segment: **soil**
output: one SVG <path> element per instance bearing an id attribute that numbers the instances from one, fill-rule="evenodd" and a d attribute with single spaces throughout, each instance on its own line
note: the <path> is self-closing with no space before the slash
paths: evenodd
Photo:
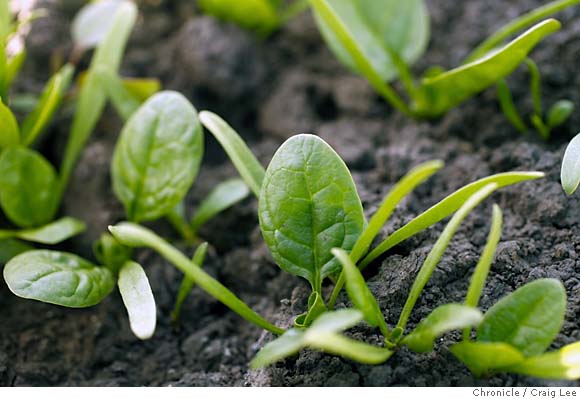
<path id="1" fill-rule="evenodd" d="M 267 40 L 260 40 L 234 27 L 200 15 L 190 0 L 142 0 L 140 23 L 132 38 L 122 70 L 125 76 L 159 76 L 165 88 L 178 90 L 188 96 L 198 109 L 210 109 L 220 114 L 241 132 L 265 165 L 283 139 L 300 132 L 317 132 L 343 156 L 353 173 L 368 215 L 372 214 L 392 185 L 415 164 L 435 158 L 444 160 L 447 166 L 403 201 L 384 231 L 389 233 L 460 186 L 486 175 L 511 170 L 538 170 L 546 173 L 546 178 L 501 190 L 465 220 L 421 297 L 411 319 L 410 328 L 439 304 L 462 301 L 488 231 L 492 202 L 499 203 L 504 213 L 504 231 L 481 303 L 483 310 L 524 283 L 543 277 L 559 278 L 569 293 L 566 321 L 552 348 L 579 340 L 580 294 L 580 197 L 566 197 L 559 184 L 559 168 L 565 144 L 580 128 L 580 112 L 576 114 L 545 143 L 537 139 L 533 132 L 523 137 L 510 126 L 499 111 L 494 90 L 488 90 L 436 121 L 418 122 L 399 115 L 374 94 L 365 81 L 344 69 L 324 46 L 309 14 L 298 17 Z M 309 350 L 265 370 L 249 371 L 248 361 L 272 336 L 247 323 L 197 288 L 184 304 L 183 320 L 179 330 L 172 327 L 169 316 L 180 281 L 180 272 L 151 252 L 141 251 L 137 259 L 146 267 L 158 305 L 158 327 L 153 339 L 142 343 L 131 334 L 119 294 L 115 293 L 92 309 L 72 310 L 16 298 L 0 281 L 0 385 L 7 386 L 416 386 L 482 386 L 559 385 L 568 383 L 501 374 L 477 380 L 450 354 L 448 346 L 458 335 L 450 334 L 440 340 L 434 353 L 418 355 L 403 349 L 382 366 L 366 366 Z M 278 271 L 260 236 L 254 199 L 248 199 L 206 226 L 201 233 L 214 247 L 204 267 L 261 314 L 285 327 L 305 306 L 308 293 L 306 282 Z M 88 222 L 88 231 L 62 248 L 90 257 L 91 242 L 110 224 L 122 219 L 123 211 L 110 189 L 109 161 L 121 124 L 113 110 L 108 110 L 82 157 L 61 210 Z M 473 46 L 512 17 L 543 4 L 541 0 L 485 1 L 427 0 L 433 20 L 431 46 L 415 69 L 419 72 L 434 64 L 450 67 L 457 65 Z M 395 323 L 417 271 L 444 225 L 440 224 L 399 245 L 368 270 L 368 282 L 390 324 Z M 545 105 L 566 97 L 580 107 L 580 76 L 577 72 L 580 55 L 580 6 L 558 14 L 565 27 L 532 52 L 542 71 Z M 37 21 L 28 40 L 30 57 L 16 89 L 23 92 L 38 90 L 49 73 L 46 66 L 50 57 L 69 52 L 68 25 L 81 1 L 43 0 L 41 5 L 49 10 L 49 16 Z M 187 200 L 191 210 L 218 181 L 237 174 L 216 142 L 207 137 L 205 165 Z M 71 109 L 65 109 L 43 142 L 43 151 L 57 163 L 70 125 Z M 509 80 L 518 108 L 531 110 L 526 71 L 521 69 Z M 370 342 L 377 339 L 376 331 L 360 326 L 352 334 Z M 154 226 L 165 235 L 178 239 L 168 226 L 160 222 Z M 349 305 L 343 293 L 338 302 Z"/>

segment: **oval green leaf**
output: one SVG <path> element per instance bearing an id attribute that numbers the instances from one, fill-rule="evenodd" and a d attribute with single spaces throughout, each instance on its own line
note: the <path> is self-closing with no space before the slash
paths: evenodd
<path id="1" fill-rule="evenodd" d="M 127 261 L 122 267 L 119 274 L 118 283 L 119 290 L 121 294 L 123 302 L 128 312 L 131 328 L 134 334 L 140 339 L 145 340 L 151 338 L 154 333 L 156 325 L 156 306 L 154 297 L 147 277 L 142 267 L 138 263 L 131 261 Z"/>
<path id="2" fill-rule="evenodd" d="M 484 316 L 481 313 L 478 309 L 472 307 L 459 304 L 447 304 L 438 307 L 425 318 L 419 324 L 403 341 L 403 344 L 407 345 L 410 349 L 416 352 L 428 352 L 433 350 L 435 339 L 448 332 L 458 329 L 477 326 Z"/>
<path id="3" fill-rule="evenodd" d="M 0 157 L 0 204 L 7 217 L 14 223 L 20 227 L 31 227 L 44 225 L 52 220 L 57 209 L 57 176 L 53 166 L 43 157 L 38 153 L 24 147 L 12 147 L 5 150 Z"/>
<path id="4" fill-rule="evenodd" d="M 564 191 L 569 195 L 574 194 L 580 183 L 580 133 L 571 140 L 571 141 L 567 147 L 563 158 L 561 170 L 561 181 Z"/>
<path id="5" fill-rule="evenodd" d="M 62 252 L 44 250 L 28 251 L 17 256 L 8 262 L 4 269 L 4 277 L 8 286 L 13 293 L 20 297 L 68 307 L 77 308 L 92 306 L 98 303 L 110 293 L 115 285 L 114 278 L 108 269 L 94 265 L 87 261 L 73 254 Z"/>
<path id="6" fill-rule="evenodd" d="M 321 283 L 324 278 L 340 270 L 340 264 L 331 253 L 331 249 L 337 247 L 348 251 L 352 248 L 364 228 L 365 222 L 361 203 L 348 168 L 330 146 L 317 136 L 303 134 L 292 137 L 281 146 L 274 156 L 266 172 L 259 202 L 259 216 L 263 236 L 276 262 L 283 270 L 306 279 L 311 283 L 314 291 L 320 292 Z"/>
<path id="7" fill-rule="evenodd" d="M 111 16 L 115 15 L 119 8 L 125 1 L 113 0 L 103 0 L 105 1 L 92 2 L 83 7 L 77 14 L 72 22 L 71 31 L 72 38 L 75 45 L 84 50 L 92 48 L 100 44 L 104 39 L 113 26 L 114 20 Z"/>
<path id="8" fill-rule="evenodd" d="M 547 124 L 550 129 L 557 127 L 563 124 L 570 116 L 574 110 L 575 106 L 570 100 L 560 100 L 553 104 L 548 112 L 547 117 Z"/>
<path id="9" fill-rule="evenodd" d="M 563 322 L 566 308 L 566 292 L 561 282 L 555 279 L 541 279 L 527 284 L 505 297 L 488 310 L 482 322 L 477 329 L 477 340 L 483 342 L 503 342 L 511 345 L 523 353 L 526 357 L 538 355 L 544 352 L 559 332 Z"/>
<path id="10" fill-rule="evenodd" d="M 536 25 L 515 39 L 500 50 L 493 52 L 482 58 L 434 77 L 424 78 L 421 84 L 421 89 L 426 100 L 423 104 L 415 104 L 414 110 L 418 115 L 426 117 L 436 117 L 496 83 L 513 72 L 526 58 L 530 51 L 545 37 L 559 30 L 562 24 L 552 18 Z"/>
<path id="11" fill-rule="evenodd" d="M 255 31 L 260 34 L 267 35 L 278 27 L 281 21 L 278 14 L 278 11 L 275 5 L 276 1 L 268 0 L 246 0 L 242 1 L 236 0 L 199 0 L 198 4 L 203 11 L 208 14 L 225 21 L 233 22 L 247 29 Z"/>
<path id="12" fill-rule="evenodd" d="M 185 196 L 197 175 L 203 152 L 203 137 L 196 111 L 186 98 L 177 92 L 165 91 L 153 96 L 129 119 L 122 132 L 114 153 L 112 165 L 112 175 L 114 191 L 124 205 L 129 219 L 135 221 L 153 220 L 169 213 Z"/>
<path id="13" fill-rule="evenodd" d="M 86 227 L 85 223 L 77 219 L 70 217 L 65 217 L 41 227 L 33 229 L 28 229 L 15 232 L 15 237 L 28 241 L 50 245 L 58 244 L 84 231 Z"/>
<path id="14" fill-rule="evenodd" d="M 524 359 L 523 354 L 513 347 L 505 343 L 477 342 L 461 342 L 453 345 L 450 349 L 454 356 L 467 366 L 474 375 L 479 376 L 493 370 L 497 370 L 517 364 L 521 363 Z"/>
<path id="15" fill-rule="evenodd" d="M 366 71 L 361 69 L 357 58 L 361 52 L 373 68 L 381 77 L 385 81 L 390 81 L 398 76 L 398 71 L 394 57 L 398 57 L 407 64 L 412 64 L 421 57 L 427 47 L 430 31 L 430 21 L 427 8 L 423 0 L 356 0 L 310 0 L 318 26 L 327 44 L 341 62 L 355 72 L 365 75 Z M 337 20 L 341 25 L 341 30 L 346 30 L 358 47 L 358 53 L 351 52 L 333 23 Z"/>

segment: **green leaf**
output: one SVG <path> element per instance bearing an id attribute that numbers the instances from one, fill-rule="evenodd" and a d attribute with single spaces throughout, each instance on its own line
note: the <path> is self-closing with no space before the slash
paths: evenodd
<path id="1" fill-rule="evenodd" d="M 22 141 L 26 146 L 30 146 L 47 127 L 59 107 L 66 92 L 70 84 L 74 71 L 74 67 L 70 64 L 66 64 L 61 70 L 50 79 L 32 113 L 27 116 L 22 125 Z"/>
<path id="2" fill-rule="evenodd" d="M 268 0 L 245 0 L 241 2 L 238 0 L 199 0 L 198 3 L 203 12 L 225 21 L 233 22 L 247 29 L 255 31 L 260 34 L 267 35 L 277 28 L 281 22 L 278 14 L 278 10 L 272 2 Z"/>
<path id="3" fill-rule="evenodd" d="M 119 273 L 118 284 L 119 290 L 121 294 L 123 302 L 127 310 L 132 332 L 140 339 L 145 340 L 151 338 L 154 333 L 156 325 L 156 306 L 154 297 L 147 277 L 142 267 L 138 263 L 131 261 L 127 261 L 121 268 Z"/>
<path id="4" fill-rule="evenodd" d="M 501 210 L 497 204 L 493 204 L 492 223 L 485 247 L 476 267 L 471 280 L 466 297 L 465 305 L 473 307 L 477 307 L 494 257 L 497 246 L 501 237 L 503 218 Z M 468 340 L 471 332 L 471 328 L 465 328 L 463 334 L 464 340 Z"/>
<path id="5" fill-rule="evenodd" d="M 123 78 L 122 83 L 123 87 L 138 101 L 141 103 L 144 102 L 152 96 L 161 90 L 162 86 L 160 80 L 155 78 Z"/>
<path id="6" fill-rule="evenodd" d="M 8 107 L 4 105 L 0 97 L 0 122 L 1 120 L 0 129 L 0 150 L 12 146 L 20 144 L 20 130 L 18 124 L 14 115 Z"/>
<path id="7" fill-rule="evenodd" d="M 428 117 L 436 117 L 496 83 L 513 72 L 526 58 L 529 52 L 545 37 L 559 30 L 561 25 L 558 21 L 551 19 L 540 23 L 518 37 L 501 49 L 491 53 L 482 58 L 434 77 L 423 79 L 421 85 L 422 94 L 427 100 L 423 103 L 415 104 L 414 110 L 418 115 Z"/>
<path id="8" fill-rule="evenodd" d="M 470 197 L 461 207 L 448 223 L 425 260 L 414 282 L 406 302 L 400 316 L 397 327 L 403 331 L 417 300 L 422 292 L 423 289 L 429 280 L 449 244 L 449 243 L 462 222 L 472 210 L 496 190 L 499 186 L 495 183 L 491 183 L 482 188 Z"/>
<path id="9" fill-rule="evenodd" d="M 105 39 L 108 33 L 112 29 L 114 22 L 114 16 L 125 2 L 117 0 L 103 0 L 89 3 L 80 10 L 72 21 L 71 30 L 72 39 L 76 46 L 84 50 L 92 48 L 102 43 Z"/>
<path id="10" fill-rule="evenodd" d="M 541 378 L 576 380 L 580 378 L 580 342 L 576 342 L 565 346 L 559 350 L 528 358 L 519 363 L 506 367 L 507 371 L 531 376 Z"/>
<path id="11" fill-rule="evenodd" d="M 93 57 L 78 99 L 70 135 L 66 148 L 60 171 L 59 190 L 60 196 L 64 192 L 75 165 L 91 133 L 94 129 L 103 111 L 106 104 L 107 97 L 105 88 L 101 84 L 97 71 L 107 71 L 114 74 L 118 71 L 126 44 L 137 18 L 137 8 L 131 1 L 121 1 L 115 13 L 107 18 L 113 21 L 103 40 L 97 48 Z"/>
<path id="12" fill-rule="evenodd" d="M 498 370 L 521 363 L 524 359 L 523 354 L 513 347 L 505 343 L 477 342 L 461 342 L 451 346 L 450 349 L 454 356 L 467 366 L 474 375 L 479 376 L 493 370 Z"/>
<path id="13" fill-rule="evenodd" d="M 0 204 L 5 214 L 12 222 L 21 227 L 31 227 L 44 225 L 52 220 L 57 210 L 58 205 L 56 196 L 57 178 L 56 173 L 52 165 L 38 153 L 24 147 L 12 147 L 5 150 L 0 157 Z"/>
<path id="14" fill-rule="evenodd" d="M 244 199 L 249 195 L 250 191 L 247 185 L 241 179 L 233 178 L 225 181 L 217 185 L 208 195 L 199 206 L 192 219 L 191 224 L 192 229 L 196 231 L 209 220 L 218 214 Z"/>
<path id="15" fill-rule="evenodd" d="M 165 91 L 154 95 L 132 116 L 124 127 L 114 152 L 112 164 L 112 177 L 114 191 L 125 207 L 129 219 L 135 221 L 153 220 L 165 215 L 185 197 L 198 172 L 203 152 L 203 135 L 196 111 L 186 98 L 176 92 Z"/>
<path id="16" fill-rule="evenodd" d="M 14 257 L 28 251 L 34 250 L 34 247 L 26 243 L 16 239 L 10 239 L 0 239 L 0 265 L 4 264 Z"/>
<path id="17" fill-rule="evenodd" d="M 478 180 L 463 187 L 448 196 L 441 201 L 424 212 L 402 227 L 391 234 L 362 260 L 359 267 L 362 269 L 384 253 L 401 242 L 413 236 L 419 232 L 437 223 L 455 212 L 476 192 L 487 185 L 493 183 L 498 184 L 498 189 L 504 187 L 529 180 L 541 178 L 545 175 L 540 172 L 508 172 L 494 175 Z"/>
<path id="18" fill-rule="evenodd" d="M 85 223 L 77 219 L 70 217 L 65 217 L 38 228 L 15 231 L 0 230 L 0 237 L 3 237 L 5 233 L 12 237 L 32 242 L 50 245 L 58 244 L 84 231 L 86 227 Z"/>
<path id="19" fill-rule="evenodd" d="M 110 73 L 109 71 L 95 70 L 99 80 L 105 89 L 107 95 L 110 99 L 114 107 L 120 116 L 126 121 L 138 110 L 141 104 L 125 87 L 122 80 L 114 73 Z"/>
<path id="20" fill-rule="evenodd" d="M 10 87 L 20 71 L 23 65 L 26 58 L 26 50 L 23 44 L 20 49 L 18 49 L 16 53 L 11 55 L 7 61 L 6 66 L 6 71 L 5 82 L 8 88 Z"/>
<path id="21" fill-rule="evenodd" d="M 323 279 L 340 270 L 340 264 L 332 255 L 330 251 L 334 246 L 350 251 L 363 229 L 365 224 L 362 206 L 350 173 L 343 161 L 330 146 L 317 136 L 309 135 L 297 135 L 286 141 L 276 152 L 266 172 L 259 202 L 260 224 L 264 238 L 277 264 L 284 270 L 290 273 L 307 279 L 315 292 L 320 292 Z"/>
<path id="22" fill-rule="evenodd" d="M 262 368 L 294 355 L 305 347 L 304 336 L 304 332 L 297 329 L 291 329 L 278 338 L 264 346 L 252 360 L 250 366 L 255 369 Z"/>
<path id="23" fill-rule="evenodd" d="M 383 334 L 388 337 L 390 333 L 381 310 L 374 296 L 366 284 L 364 278 L 359 270 L 350 258 L 348 254 L 342 249 L 334 248 L 331 253 L 341 262 L 345 275 L 347 292 L 355 307 L 363 313 L 365 320 L 368 324 L 374 327 L 380 327 Z"/>
<path id="24" fill-rule="evenodd" d="M 340 37 L 333 25 L 317 3 L 323 3 L 332 11 L 352 37 L 361 51 L 384 81 L 394 80 L 399 74 L 393 57 L 394 53 L 407 64 L 412 64 L 422 56 L 428 43 L 430 22 L 427 8 L 423 0 L 409 0 L 405 1 L 393 0 L 311 0 L 318 26 L 326 42 L 335 54 L 339 60 L 355 72 L 365 75 L 365 71 L 360 68 L 355 59 L 356 55 L 351 52 Z"/>
<path id="25" fill-rule="evenodd" d="M 256 197 L 259 197 L 265 174 L 265 170 L 239 135 L 220 117 L 212 112 L 202 111 L 199 115 L 200 120 L 204 127 L 208 129 L 225 150 L 234 165 L 243 179 L 248 185 Z"/>
<path id="26" fill-rule="evenodd" d="M 336 311 L 324 313 L 306 330 L 291 329 L 277 339 L 267 344 L 256 356 L 251 363 L 251 368 L 261 368 L 298 353 L 302 349 L 308 347 L 364 363 L 373 364 L 383 363 L 394 353 L 386 348 L 378 347 L 354 340 L 341 335 L 339 333 L 352 327 L 359 323 L 363 317 L 359 311 L 352 309 L 343 309 Z"/>
<path id="27" fill-rule="evenodd" d="M 434 310 L 423 320 L 419 324 L 408 336 L 403 339 L 403 344 L 407 345 L 411 350 L 419 353 L 433 351 L 435 339 L 448 332 L 458 329 L 477 326 L 483 317 L 480 311 L 473 307 L 453 303 L 443 305 L 438 307 Z"/>
<path id="28" fill-rule="evenodd" d="M 562 283 L 555 279 L 540 279 L 523 286 L 501 300 L 487 311 L 483 320 L 477 329 L 477 340 L 483 342 L 503 342 L 511 345 L 522 352 L 527 357 L 542 354 L 552 342 L 560 330 L 563 322 L 566 308 L 566 293 Z"/>
<path id="29" fill-rule="evenodd" d="M 552 129 L 557 127 L 563 124 L 571 115 L 575 108 L 574 103 L 568 100 L 558 100 L 549 110 L 547 116 L 547 124 L 548 128 Z"/>
<path id="30" fill-rule="evenodd" d="M 9 261 L 4 268 L 4 277 L 8 286 L 13 293 L 20 297 L 68 307 L 77 308 L 87 307 L 97 304 L 111 292 L 115 285 L 114 278 L 108 269 L 94 265 L 87 261 L 73 254 L 62 252 L 43 250 L 36 250 L 23 253 Z"/>
<path id="31" fill-rule="evenodd" d="M 561 181 L 564 191 L 569 195 L 573 194 L 577 189 L 580 183 L 580 133 L 574 137 L 568 145 L 563 158 L 561 170 Z"/>
<path id="32" fill-rule="evenodd" d="M 497 84 L 497 92 L 498 98 L 502 111 L 510 123 L 521 133 L 526 133 L 527 127 L 525 123 L 519 114 L 513 101 L 512 95 L 508 85 L 504 79 L 501 79 Z"/>

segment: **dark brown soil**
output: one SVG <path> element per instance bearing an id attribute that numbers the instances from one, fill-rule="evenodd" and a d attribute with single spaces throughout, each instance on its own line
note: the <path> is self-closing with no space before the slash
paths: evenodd
<path id="1" fill-rule="evenodd" d="M 243 134 L 265 165 L 279 144 L 292 133 L 317 132 L 332 145 L 350 165 L 368 214 L 372 214 L 383 196 L 410 167 L 428 159 L 444 159 L 446 167 L 402 203 L 385 231 L 392 231 L 460 186 L 488 174 L 516 169 L 545 171 L 547 178 L 502 190 L 492 198 L 504 209 L 504 234 L 480 305 L 484 309 L 526 282 L 546 276 L 563 280 L 569 296 L 567 318 L 554 348 L 580 339 L 577 321 L 580 315 L 580 203 L 578 196 L 566 198 L 559 184 L 559 167 L 565 144 L 580 128 L 580 113 L 576 112 L 548 143 L 540 142 L 532 133 L 524 137 L 513 130 L 500 113 L 491 89 L 435 122 L 414 122 L 394 112 L 363 81 L 342 68 L 323 45 L 309 14 L 298 18 L 268 40 L 260 41 L 238 29 L 195 14 L 191 0 L 141 1 L 143 14 L 123 66 L 124 75 L 161 77 L 165 87 L 178 90 L 189 96 L 197 108 L 217 111 Z M 118 293 L 91 309 L 71 310 L 16 298 L 0 281 L 0 385 L 197 386 L 338 386 L 367 386 L 546 385 L 563 383 L 502 374 L 477 380 L 449 352 L 447 344 L 457 337 L 453 333 L 441 340 L 432 354 L 418 355 L 402 350 L 382 366 L 368 366 L 309 351 L 257 373 L 248 369 L 248 361 L 271 336 L 250 325 L 197 288 L 186 302 L 180 331 L 173 330 L 169 317 L 181 274 L 154 254 L 142 251 L 138 259 L 146 268 L 157 300 L 159 324 L 154 338 L 144 343 L 133 337 Z M 307 284 L 277 270 L 259 234 L 255 199 L 248 199 L 208 225 L 202 232 L 215 248 L 204 267 L 262 314 L 284 326 L 305 309 Z M 111 192 L 108 165 L 121 123 L 110 109 L 80 161 L 62 210 L 89 222 L 89 232 L 64 247 L 89 257 L 91 243 L 108 225 L 122 219 L 122 209 Z M 544 2 L 539 0 L 487 1 L 428 0 L 434 25 L 431 46 L 416 70 L 435 64 L 452 67 L 478 42 L 509 19 Z M 439 304 L 462 301 L 489 228 L 492 199 L 467 218 L 416 306 L 410 327 Z M 580 35 L 580 6 L 560 14 L 564 29 L 544 42 L 532 55 L 542 69 L 545 104 L 567 97 L 580 107 Z M 368 271 L 369 283 L 390 323 L 395 323 L 416 273 L 442 228 L 441 224 L 400 245 Z M 47 74 L 47 60 L 52 54 L 69 50 L 67 25 L 79 2 L 43 1 L 51 16 L 38 22 L 29 39 L 31 54 L 18 89 L 36 91 Z M 219 180 L 236 174 L 218 145 L 208 137 L 205 165 L 189 196 L 192 208 Z M 49 156 L 57 162 L 70 125 L 69 109 L 53 128 L 44 145 Z M 523 69 L 510 79 L 517 105 L 524 110 L 531 109 L 526 73 Z M 377 332 L 359 326 L 354 333 L 361 338 L 372 340 Z M 174 234 L 165 224 L 156 225 L 166 236 Z"/>

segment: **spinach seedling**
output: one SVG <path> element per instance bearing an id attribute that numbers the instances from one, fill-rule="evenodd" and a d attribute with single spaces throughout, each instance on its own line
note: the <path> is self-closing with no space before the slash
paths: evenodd
<path id="1" fill-rule="evenodd" d="M 577 134 L 571 141 L 567 147 L 563 159 L 561 169 L 561 183 L 566 194 L 571 195 L 576 191 L 580 182 L 580 134 Z"/>
<path id="2" fill-rule="evenodd" d="M 246 0 L 243 2 L 236 0 L 200 0 L 198 4 L 202 11 L 208 14 L 223 20 L 233 22 L 244 28 L 255 32 L 261 36 L 266 37 L 286 22 L 303 11 L 308 7 L 308 0 L 295 0 L 287 6 L 283 0 Z"/>
<path id="3" fill-rule="evenodd" d="M 154 95 L 135 111 L 124 126 L 114 152 L 111 170 L 114 192 L 125 207 L 127 219 L 136 223 L 156 220 L 174 213 L 175 208 L 181 205 L 198 172 L 203 153 L 203 132 L 195 109 L 186 98 L 176 92 L 164 91 Z M 142 339 L 150 338 L 154 333 L 156 321 L 155 300 L 145 272 L 141 266 L 132 260 L 132 250 L 105 233 L 95 245 L 95 255 L 99 262 L 99 266 L 72 254 L 53 251 L 30 251 L 10 261 L 5 269 L 4 276 L 11 290 L 18 296 L 69 307 L 83 307 L 95 305 L 110 293 L 113 287 L 117 285 L 128 311 L 131 327 L 136 336 Z M 220 212 L 247 196 L 249 189 L 240 179 L 231 179 L 216 187 L 201 205 L 197 213 L 187 225 L 187 232 L 194 234 L 205 223 Z M 180 290 L 173 316 L 178 319 L 182 303 L 197 281 L 186 274 Z M 252 319 L 261 320 L 262 326 L 269 324 L 247 308 L 242 308 L 238 299 L 230 300 L 232 294 L 224 287 L 216 292 L 226 296 L 226 302 Z M 191 263 L 200 267 L 203 263 L 208 244 L 200 244 Z M 87 297 L 84 288 L 86 284 L 92 284 L 89 288 L 97 294 Z M 216 291 L 212 280 L 199 285 Z M 41 232 L 36 232 L 36 236 L 42 236 Z M 270 325 L 272 331 L 279 331 Z"/>
<path id="4" fill-rule="evenodd" d="M 552 130 L 566 122 L 574 110 L 574 104 L 568 100 L 560 100 L 553 104 L 544 118 L 544 114 L 541 97 L 541 81 L 539 69 L 535 62 L 528 58 L 525 63 L 528 68 L 530 76 L 530 91 L 532 95 L 533 103 L 533 112 L 530 117 L 530 121 L 543 139 L 548 139 Z M 528 130 L 528 126 L 517 110 L 513 101 L 513 97 L 505 80 L 501 80 L 497 85 L 498 97 L 502 111 L 513 126 L 523 134 Z"/>
<path id="5" fill-rule="evenodd" d="M 439 67 L 429 68 L 417 83 L 409 67 L 421 57 L 427 46 L 430 34 L 430 21 L 427 8 L 423 0 L 400 1 L 396 0 L 309 0 L 314 12 L 317 23 L 324 39 L 340 61 L 356 73 L 363 75 L 378 93 L 388 101 L 393 107 L 410 116 L 418 118 L 436 118 L 511 74 L 525 60 L 527 56 L 540 41 L 560 28 L 560 23 L 553 19 L 537 22 L 567 7 L 579 3 L 579 0 L 557 0 L 527 14 L 507 24 L 472 52 L 460 67 L 446 71 Z M 388 82 L 400 78 L 409 101 L 408 103 Z M 526 28 L 530 28 L 507 44 L 503 45 L 505 40 Z"/>
<path id="6" fill-rule="evenodd" d="M 361 203 L 349 170 L 337 153 L 320 138 L 310 135 L 299 135 L 289 139 L 279 148 L 265 171 L 236 132 L 216 114 L 205 111 L 200 113 L 200 120 L 222 145 L 240 174 L 259 199 L 259 218 L 264 238 L 277 264 L 284 270 L 305 279 L 310 283 L 312 290 L 308 303 L 308 311 L 295 319 L 295 326 L 306 326 L 312 323 L 319 315 L 332 308 L 345 280 L 345 265 L 330 252 L 334 247 L 350 252 L 350 259 L 362 269 L 397 244 L 451 215 L 467 203 L 469 199 L 492 183 L 501 187 L 541 177 L 542 173 L 516 172 L 499 174 L 477 181 L 458 190 L 389 236 L 375 248 L 370 250 L 372 243 L 400 201 L 415 188 L 443 166 L 441 161 L 431 161 L 417 167 L 408 173 L 385 198 L 377 212 L 367 224 L 364 218 Z M 333 294 L 327 302 L 322 297 L 322 282 L 329 277 L 338 278 Z"/>

